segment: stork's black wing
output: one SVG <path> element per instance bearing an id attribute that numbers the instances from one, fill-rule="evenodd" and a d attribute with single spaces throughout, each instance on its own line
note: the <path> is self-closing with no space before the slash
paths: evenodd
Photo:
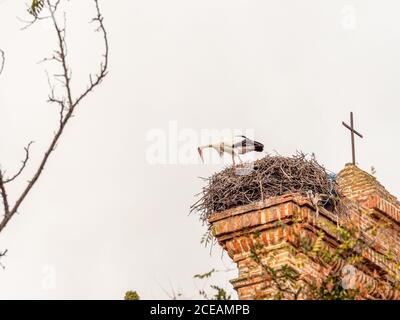
<path id="1" fill-rule="evenodd" d="M 246 147 L 250 147 L 254 146 L 254 150 L 257 151 L 263 151 L 264 146 L 262 143 L 249 139 L 246 137 L 244 137 L 244 139 L 234 144 L 233 143 L 233 148 L 241 147 L 245 148 Z"/>

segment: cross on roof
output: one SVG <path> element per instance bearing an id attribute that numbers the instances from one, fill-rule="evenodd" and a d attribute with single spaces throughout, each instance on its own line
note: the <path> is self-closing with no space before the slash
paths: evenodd
<path id="1" fill-rule="evenodd" d="M 363 138 L 363 135 L 358 132 L 354 129 L 354 123 L 353 112 L 351 112 L 350 115 L 350 126 L 344 122 L 342 122 L 343 126 L 344 126 L 351 131 L 352 152 L 352 157 L 353 165 L 357 164 L 356 163 L 355 152 L 355 134 L 359 136 L 361 138 Z"/>

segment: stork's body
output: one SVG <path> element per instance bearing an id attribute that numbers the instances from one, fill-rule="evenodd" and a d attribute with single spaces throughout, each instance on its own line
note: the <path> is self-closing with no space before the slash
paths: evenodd
<path id="1" fill-rule="evenodd" d="M 262 152 L 264 148 L 263 144 L 259 142 L 251 140 L 244 136 L 236 136 L 229 140 L 223 141 L 216 143 L 211 144 L 198 147 L 198 151 L 201 158 L 204 162 L 203 155 L 203 149 L 210 148 L 215 149 L 219 154 L 221 158 L 224 153 L 230 154 L 232 157 L 233 165 L 235 165 L 235 156 L 237 156 L 241 162 L 239 154 L 245 154 L 254 151 L 258 152 Z"/>

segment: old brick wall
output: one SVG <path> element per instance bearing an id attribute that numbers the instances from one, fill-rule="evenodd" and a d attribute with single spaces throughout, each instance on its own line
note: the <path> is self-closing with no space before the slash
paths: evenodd
<path id="1" fill-rule="evenodd" d="M 400 203 L 372 176 L 353 165 L 347 165 L 338 175 L 338 181 L 347 199 L 348 216 L 340 217 L 321 207 L 315 207 L 308 198 L 297 194 L 293 194 L 266 199 L 261 202 L 234 208 L 226 211 L 213 214 L 209 219 L 214 234 L 220 244 L 237 265 L 239 276 L 231 282 L 241 299 L 269 299 L 278 297 L 286 299 L 309 299 L 313 297 L 304 289 L 296 296 L 292 295 L 299 287 L 308 288 L 312 284 L 321 282 L 330 274 L 340 275 L 347 262 L 337 259 L 328 263 L 321 263 L 321 259 L 317 259 L 314 251 L 306 252 L 302 249 L 308 240 L 311 249 L 318 240 L 328 253 L 341 248 L 340 226 L 351 228 L 358 227 L 357 232 L 362 238 L 365 245 L 360 253 L 363 259 L 362 266 L 357 268 L 353 277 L 363 289 L 363 297 L 369 299 L 396 299 L 400 297 L 399 292 L 391 285 L 400 276 L 398 259 L 400 250 L 400 228 Z M 288 282 L 289 291 L 280 289 L 280 283 L 272 278 L 270 270 L 278 270 L 283 266 L 291 268 L 297 275 L 293 282 Z"/>

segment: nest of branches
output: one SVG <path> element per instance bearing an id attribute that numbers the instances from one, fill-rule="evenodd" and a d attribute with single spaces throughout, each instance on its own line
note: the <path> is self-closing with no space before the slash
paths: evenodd
<path id="1" fill-rule="evenodd" d="M 201 220 L 205 222 L 209 216 L 214 213 L 226 210 L 235 207 L 261 201 L 269 197 L 279 196 L 292 193 L 295 193 L 310 197 L 317 200 L 318 205 L 329 207 L 330 212 L 337 207 L 341 197 L 335 174 L 329 172 L 321 165 L 316 160 L 314 156 L 311 157 L 299 152 L 291 157 L 275 156 L 269 155 L 250 164 L 246 164 L 234 167 L 229 167 L 222 171 L 215 174 L 209 178 L 205 179 L 207 183 L 200 194 L 200 198 L 191 208 L 191 212 L 196 211 L 200 213 Z"/>

